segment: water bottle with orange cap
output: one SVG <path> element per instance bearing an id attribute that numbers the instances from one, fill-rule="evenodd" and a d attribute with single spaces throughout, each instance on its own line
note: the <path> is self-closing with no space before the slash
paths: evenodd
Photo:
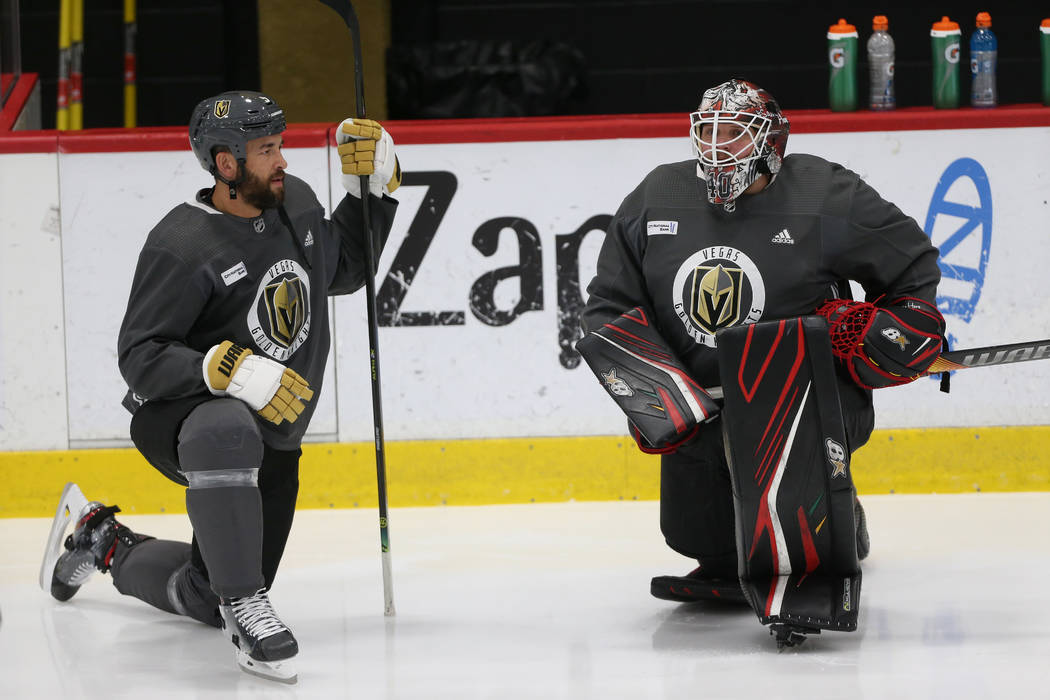
<path id="1" fill-rule="evenodd" d="M 944 15 L 940 21 L 933 23 L 930 34 L 931 42 L 933 73 L 932 87 L 934 108 L 949 109 L 957 108 L 959 104 L 959 61 L 961 34 L 958 24 Z"/>
<path id="2" fill-rule="evenodd" d="M 1050 106 L 1050 17 L 1042 20 L 1040 28 L 1041 51 L 1042 57 L 1042 103 L 1047 106 Z"/>
<path id="3" fill-rule="evenodd" d="M 976 107 L 995 107 L 997 103 L 996 72 L 997 68 L 997 39 L 991 28 L 992 21 L 989 12 L 979 12 L 976 17 L 976 29 L 970 39 L 970 64 L 972 77 L 971 88 L 971 106 Z"/>
<path id="4" fill-rule="evenodd" d="M 827 34 L 830 72 L 829 83 L 829 101 L 831 110 L 840 112 L 857 110 L 857 90 L 856 71 L 858 36 L 856 28 L 844 19 L 839 19 L 838 23 L 830 27 Z"/>

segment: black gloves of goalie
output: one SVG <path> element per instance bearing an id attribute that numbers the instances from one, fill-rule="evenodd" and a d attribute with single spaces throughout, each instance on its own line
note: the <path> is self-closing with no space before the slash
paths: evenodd
<path id="1" fill-rule="evenodd" d="M 851 377 L 860 386 L 871 389 L 906 384 L 922 376 L 939 355 L 944 344 L 945 323 L 943 317 L 935 307 L 920 299 L 911 297 L 899 297 L 885 304 L 878 305 L 841 299 L 830 300 L 816 310 L 816 314 L 825 316 L 828 321 L 833 354 L 845 364 Z"/>

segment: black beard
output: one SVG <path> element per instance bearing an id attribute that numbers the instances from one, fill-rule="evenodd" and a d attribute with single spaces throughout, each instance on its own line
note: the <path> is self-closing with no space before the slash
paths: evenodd
<path id="1" fill-rule="evenodd" d="M 242 178 L 236 188 L 238 196 L 246 203 L 261 210 L 276 207 L 283 203 L 284 197 L 283 187 L 279 192 L 274 192 L 270 187 L 270 183 L 247 171 L 241 166 L 241 172 Z"/>

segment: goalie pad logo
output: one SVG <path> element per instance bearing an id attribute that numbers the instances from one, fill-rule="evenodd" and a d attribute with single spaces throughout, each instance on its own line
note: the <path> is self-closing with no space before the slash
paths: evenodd
<path id="1" fill-rule="evenodd" d="M 842 477 L 846 477 L 846 455 L 844 447 L 834 439 L 826 438 L 825 441 L 826 452 L 829 461 L 833 467 L 831 478 Z"/>
<path id="2" fill-rule="evenodd" d="M 274 264 L 266 272 L 260 282 L 254 303 L 248 311 L 247 320 L 249 330 L 258 349 L 275 360 L 283 361 L 291 357 L 308 338 L 311 326 L 310 287 L 309 276 L 299 263 L 286 258 Z"/>
<path id="3" fill-rule="evenodd" d="M 674 308 L 687 333 L 696 343 L 716 347 L 715 334 L 721 329 L 742 324 L 753 323 L 761 319 L 765 302 L 765 292 L 763 279 L 755 263 L 742 251 L 728 246 L 713 246 L 698 251 L 683 262 L 677 271 L 672 289 Z"/>
<path id="4" fill-rule="evenodd" d="M 892 327 L 887 327 L 882 330 L 881 333 L 886 339 L 898 345 L 903 352 L 909 343 L 908 339 L 905 336 L 898 328 Z"/>
<path id="5" fill-rule="evenodd" d="M 608 373 L 604 372 L 600 373 L 609 392 L 615 396 L 634 396 L 634 392 L 625 380 L 617 376 L 616 372 L 616 368 L 611 368 Z"/>

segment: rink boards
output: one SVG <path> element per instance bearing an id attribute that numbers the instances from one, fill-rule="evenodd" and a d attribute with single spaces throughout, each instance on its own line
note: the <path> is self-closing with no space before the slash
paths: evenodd
<path id="1" fill-rule="evenodd" d="M 380 351 L 392 505 L 657 498 L 657 465 L 622 438 L 625 422 L 571 347 L 606 222 L 627 193 L 656 164 L 691 158 L 684 116 L 389 123 L 405 173 L 399 214 L 379 267 Z M 0 503 L 0 516 L 43 515 L 65 479 L 123 484 L 142 513 L 178 509 L 181 499 L 128 448 L 128 416 L 118 402 L 125 388 L 116 366 L 115 342 L 139 248 L 147 232 L 166 211 L 208 183 L 178 128 L 63 134 L 48 132 L 0 137 L 0 228 L 4 289 L 0 311 L 0 474 L 8 494 Z M 955 349 L 1047 337 L 1050 326 L 1043 273 L 1050 250 L 1045 154 L 1050 151 L 1050 110 L 1017 108 L 992 115 L 962 110 L 948 118 L 920 111 L 882 123 L 867 115 L 794 114 L 789 152 L 812 152 L 851 167 L 922 226 L 942 250 L 941 306 Z M 933 379 L 877 393 L 878 432 L 854 460 L 858 485 L 868 491 L 1050 490 L 1050 469 L 1046 465 L 1049 363 L 1033 363 L 957 373 L 950 396 L 939 393 Z M 360 293 L 332 302 L 334 347 L 303 467 L 303 507 L 373 506 L 375 485 L 365 309 Z M 327 144 L 329 124 L 290 128 L 285 149 L 290 171 L 309 182 L 329 206 L 343 191 Z"/>

